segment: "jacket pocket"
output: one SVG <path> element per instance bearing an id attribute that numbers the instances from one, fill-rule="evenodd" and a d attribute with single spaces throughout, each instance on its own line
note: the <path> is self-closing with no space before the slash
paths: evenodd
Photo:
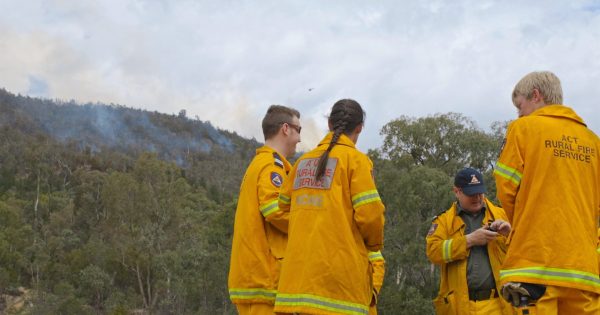
<path id="1" fill-rule="evenodd" d="M 456 315 L 456 305 L 454 292 L 451 291 L 445 295 L 440 295 L 433 300 L 434 307 L 437 315 Z"/>
<path id="2" fill-rule="evenodd" d="M 278 286 L 279 279 L 281 266 L 282 262 L 283 259 L 278 258 L 270 254 L 269 253 L 269 258 L 270 264 L 269 268 L 271 279 L 271 287 L 276 289 Z"/>

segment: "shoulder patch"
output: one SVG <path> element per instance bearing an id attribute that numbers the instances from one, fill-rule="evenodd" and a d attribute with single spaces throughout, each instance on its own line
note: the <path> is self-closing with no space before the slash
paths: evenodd
<path id="1" fill-rule="evenodd" d="M 280 167 L 283 168 L 284 168 L 284 164 L 283 161 L 278 153 L 274 152 L 273 151 L 274 163 L 275 165 Z"/>
<path id="2" fill-rule="evenodd" d="M 427 236 L 431 236 L 435 231 L 437 229 L 438 225 L 437 223 L 432 223 L 432 224 L 427 234 Z"/>
<path id="3" fill-rule="evenodd" d="M 274 186 L 279 188 L 282 184 L 283 183 L 283 179 L 281 175 L 279 173 L 275 172 L 271 172 L 270 179 L 271 177 L 271 182 Z"/>

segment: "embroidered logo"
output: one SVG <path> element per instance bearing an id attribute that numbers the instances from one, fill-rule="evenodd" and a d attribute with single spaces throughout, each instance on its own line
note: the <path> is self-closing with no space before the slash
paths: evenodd
<path id="1" fill-rule="evenodd" d="M 469 184 L 470 185 L 476 185 L 481 183 L 477 178 L 475 174 L 471 174 L 471 180 Z"/>
<path id="2" fill-rule="evenodd" d="M 319 161 L 319 158 L 309 158 L 311 159 L 298 160 L 297 165 L 296 176 L 294 180 L 294 191 L 301 188 L 324 189 L 330 189 L 332 184 L 337 165 L 338 159 L 336 158 L 329 158 L 327 162 L 323 176 L 317 181 L 315 177 Z"/>
<path id="3" fill-rule="evenodd" d="M 270 176 L 271 180 L 271 183 L 275 186 L 279 188 L 282 184 L 283 180 L 281 175 L 276 172 L 272 172 Z"/>

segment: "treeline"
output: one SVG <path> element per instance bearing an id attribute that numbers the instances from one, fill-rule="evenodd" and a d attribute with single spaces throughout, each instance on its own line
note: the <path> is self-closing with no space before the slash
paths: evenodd
<path id="1" fill-rule="evenodd" d="M 60 103 L 14 95 L 0 90 L 0 313 L 45 314 L 129 314 L 133 312 L 160 314 L 207 314 L 232 313 L 225 284 L 236 194 L 245 168 L 259 143 L 215 128 L 201 121 L 188 119 L 181 113 L 176 116 L 103 105 L 100 111 L 90 104 Z M 120 130 L 127 128 L 127 140 L 109 136 L 112 125 L 99 123 L 106 118 L 127 120 Z M 177 139 L 193 138 L 197 146 L 181 146 Z M 26 301 L 9 310 L 19 294 Z M 71 126 L 77 131 L 64 136 Z M 61 118 L 57 123 L 46 117 Z M 146 125 L 130 123 L 144 120 Z"/>
<path id="2" fill-rule="evenodd" d="M 144 112 L 121 106 L 67 103 L 16 96 L 0 89 L 0 298 L 0 313 L 15 314 L 235 314 L 228 297 L 227 276 L 234 211 L 241 177 L 259 143 L 213 127 L 208 123 L 186 118 L 184 112 L 174 115 Z M 375 177 L 386 208 L 386 244 L 383 253 L 387 262 L 387 271 L 379 306 L 380 314 L 433 314 L 430 300 L 437 292 L 438 271 L 429 264 L 424 254 L 425 236 L 433 216 L 447 208 L 453 200 L 451 189 L 453 175 L 459 168 L 469 165 L 484 170 L 490 197 L 495 195 L 490 168 L 498 152 L 504 126 L 498 122 L 489 133 L 482 130 L 470 119 L 459 114 L 449 113 L 422 118 L 401 117 L 382 127 L 383 146 L 369 153 L 375 164 Z M 115 123 L 114 133 L 101 129 L 106 121 Z M 11 303 L 18 295 L 24 303 L 14 307 Z M 125 133 L 129 139 L 121 139 L 120 133 Z"/>

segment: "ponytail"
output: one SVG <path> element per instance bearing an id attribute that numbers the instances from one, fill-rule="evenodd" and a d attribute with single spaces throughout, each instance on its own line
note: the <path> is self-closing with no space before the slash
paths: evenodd
<path id="1" fill-rule="evenodd" d="M 329 144 L 327 150 L 323 153 L 319 159 L 319 161 L 316 172 L 316 179 L 317 181 L 321 179 L 325 172 L 326 167 L 329 155 L 329 154 L 339 139 L 339 138 L 345 129 L 347 124 L 347 120 L 338 120 L 338 126 L 333 126 L 333 131 L 334 131 L 331 142 Z"/>
<path id="2" fill-rule="evenodd" d="M 349 134 L 354 131 L 356 127 L 364 122 L 364 116 L 365 114 L 358 102 L 350 99 L 342 99 L 335 103 L 328 120 L 331 127 L 331 131 L 333 131 L 332 139 L 328 146 L 327 150 L 320 156 L 316 171 L 315 178 L 318 181 L 324 176 L 329 156 L 329 154 L 337 143 L 342 133 Z"/>

